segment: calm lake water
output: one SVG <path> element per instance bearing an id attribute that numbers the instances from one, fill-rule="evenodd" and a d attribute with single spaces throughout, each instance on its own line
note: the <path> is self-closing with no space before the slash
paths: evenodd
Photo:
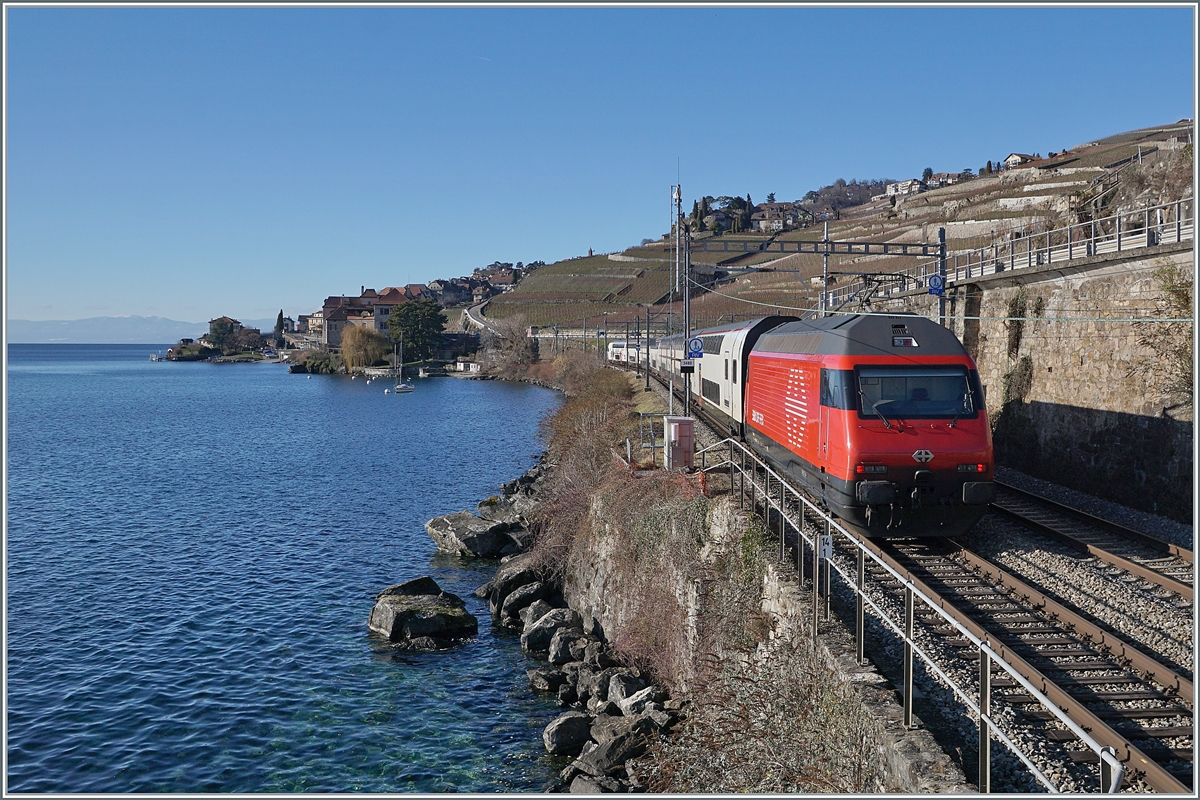
<path id="1" fill-rule="evenodd" d="M 8 351 L 8 512 L 7 545 L 8 790 L 15 792 L 482 792 L 539 790 L 559 768 L 545 753 L 539 732 L 558 711 L 549 697 L 533 695 L 523 670 L 537 663 L 523 655 L 516 635 L 492 628 L 486 605 L 471 594 L 495 570 L 495 563 L 439 556 L 422 525 L 433 516 L 469 508 L 532 465 L 539 450 L 538 422 L 560 402 L 556 393 L 532 386 L 448 378 L 419 380 L 412 395 L 383 395 L 384 384 L 331 376 L 288 375 L 285 366 L 148 362 L 151 345 L 10 345 Z M 368 633 L 365 622 L 378 589 L 425 573 L 462 598 L 481 623 L 479 636 L 456 650 L 433 654 L 402 654 Z"/>

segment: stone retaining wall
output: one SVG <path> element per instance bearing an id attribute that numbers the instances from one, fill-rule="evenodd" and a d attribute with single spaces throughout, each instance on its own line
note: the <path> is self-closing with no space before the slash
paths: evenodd
<path id="1" fill-rule="evenodd" d="M 1192 244 L 1188 242 L 999 273 L 954 286 L 947 294 L 948 323 L 977 361 L 986 392 L 998 462 L 1041 478 L 1136 508 L 1192 522 L 1192 414 L 1172 407 L 1176 404 L 1131 367 L 1152 355 L 1137 343 L 1137 327 L 1130 321 L 1091 321 L 1150 317 L 1161 292 L 1152 274 L 1157 267 L 1172 263 L 1192 270 Z M 888 303 L 876 303 L 876 310 L 902 309 L 930 315 L 936 304 L 929 295 L 915 295 Z M 1001 321 L 1013 315 L 1045 319 L 1014 323 Z"/>

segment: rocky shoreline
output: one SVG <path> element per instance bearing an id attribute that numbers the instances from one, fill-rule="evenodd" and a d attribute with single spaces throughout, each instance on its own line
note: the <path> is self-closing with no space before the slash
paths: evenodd
<path id="1" fill-rule="evenodd" d="M 476 590 L 477 597 L 487 598 L 495 624 L 521 630 L 521 646 L 532 655 L 547 659 L 548 666 L 526 670 L 535 691 L 556 694 L 558 704 L 567 710 L 552 721 L 543 731 L 543 743 L 550 754 L 575 758 L 544 791 L 580 793 L 637 792 L 646 790 L 630 761 L 645 752 L 654 737 L 672 728 L 680 720 L 685 704 L 671 699 L 664 689 L 650 682 L 638 669 L 620 664 L 595 621 L 587 628 L 578 613 L 567 606 L 558 583 L 529 566 L 527 558 L 516 557 L 503 564 L 494 579 Z"/>
<path id="2" fill-rule="evenodd" d="M 533 541 L 527 516 L 536 508 L 538 490 L 548 470 L 544 460 L 501 488 L 501 493 L 481 501 L 474 512 L 465 510 L 430 520 L 425 528 L 440 551 L 476 558 L 497 558 L 502 561 L 493 579 L 477 589 L 474 595 L 487 600 L 494 625 L 520 630 L 521 647 L 532 656 L 546 659 L 547 665 L 526 670 L 532 691 L 553 694 L 564 711 L 543 730 L 543 744 L 549 754 L 573 759 L 544 792 L 599 793 L 646 791 L 630 761 L 645 752 L 653 738 L 671 729 L 681 719 L 686 703 L 671 699 L 665 690 L 649 681 L 638 669 L 620 664 L 595 620 L 588 625 L 565 601 L 560 583 L 536 569 L 525 551 Z M 432 578 L 425 576 L 385 588 L 376 595 L 367 626 L 400 648 L 428 651 L 444 650 L 478 634 L 478 621 L 465 608 L 462 599 L 441 589 Z"/>

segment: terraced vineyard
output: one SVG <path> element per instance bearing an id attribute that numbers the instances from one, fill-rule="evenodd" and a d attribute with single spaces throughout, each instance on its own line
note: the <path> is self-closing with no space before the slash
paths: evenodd
<path id="1" fill-rule="evenodd" d="M 840 211 L 840 218 L 828 222 L 830 240 L 908 243 L 936 242 L 938 228 L 945 227 L 949 256 L 1006 242 L 1011 237 L 1033 235 L 1074 222 L 1080 208 L 1109 194 L 1118 173 L 1142 152 L 1147 163 L 1171 166 L 1191 156 L 1183 147 L 1191 135 L 1190 122 L 1118 134 L 1022 167 L 899 198 L 886 198 Z M 529 275 L 513 292 L 490 300 L 485 315 L 499 319 L 522 314 L 528 325 L 594 326 L 606 318 L 609 326 L 644 317 L 649 304 L 655 317 L 682 319 L 678 295 L 673 309 L 668 308 L 673 270 L 672 243 L 663 241 L 633 247 L 619 254 L 575 258 L 548 265 Z M 757 246 L 773 242 L 819 241 L 825 236 L 825 224 L 777 234 L 698 234 L 691 255 L 698 279 L 710 291 L 694 293 L 691 305 L 695 327 L 737 315 L 738 319 L 816 307 L 824 257 L 819 254 L 785 254 L 759 251 Z M 919 266 L 921 259 L 876 255 L 830 255 L 829 268 L 837 288 L 861 279 L 840 273 L 869 272 L 893 273 Z M 1147 206 L 1162 200 L 1129 196 L 1119 201 Z M 739 249 L 701 249 L 705 242 L 725 242 Z"/>

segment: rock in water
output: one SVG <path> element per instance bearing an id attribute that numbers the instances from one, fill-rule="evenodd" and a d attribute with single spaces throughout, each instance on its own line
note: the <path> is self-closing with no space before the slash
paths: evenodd
<path id="1" fill-rule="evenodd" d="M 559 716 L 548 725 L 543 733 L 543 742 L 548 752 L 557 755 L 578 755 L 585 743 L 589 741 L 589 735 L 591 724 L 591 717 L 587 713 L 576 711 L 571 711 Z"/>
<path id="2" fill-rule="evenodd" d="M 478 622 L 465 608 L 464 602 L 455 595 L 443 592 L 432 578 L 427 576 L 387 587 L 376 596 L 376 602 L 369 616 L 368 628 L 387 637 L 391 641 L 413 649 L 428 650 L 446 646 L 476 635 L 478 631 Z"/>
<path id="3" fill-rule="evenodd" d="M 491 558 L 515 552 L 519 549 L 514 539 L 506 532 L 508 527 L 505 523 L 485 520 L 468 511 L 460 512 L 435 518 L 426 523 L 426 530 L 439 549 L 445 552 Z"/>

